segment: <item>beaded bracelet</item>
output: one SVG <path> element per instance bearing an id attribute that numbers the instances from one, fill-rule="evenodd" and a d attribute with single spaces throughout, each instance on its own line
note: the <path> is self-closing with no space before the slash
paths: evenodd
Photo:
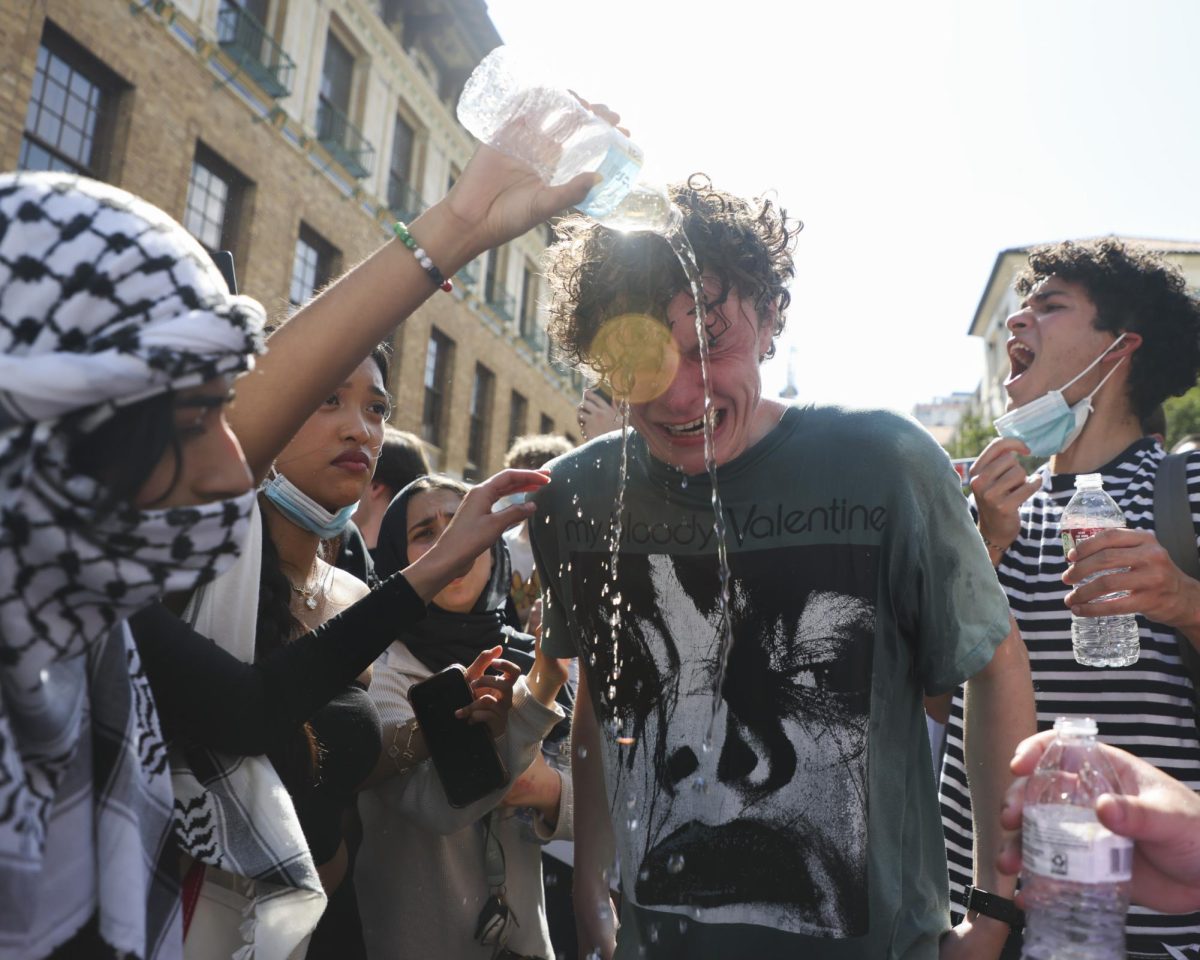
<path id="1" fill-rule="evenodd" d="M 422 268 L 427 272 L 434 284 L 447 293 L 451 292 L 453 288 L 452 282 L 446 278 L 428 255 L 424 249 L 419 246 L 408 230 L 407 226 L 402 221 L 396 221 L 393 230 L 396 236 L 412 253 Z"/>

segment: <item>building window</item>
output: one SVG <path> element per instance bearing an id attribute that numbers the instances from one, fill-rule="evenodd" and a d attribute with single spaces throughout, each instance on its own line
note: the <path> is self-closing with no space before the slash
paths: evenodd
<path id="1" fill-rule="evenodd" d="M 444 427 L 444 415 L 448 376 L 453 342 L 435 329 L 431 333 L 427 349 L 424 379 L 424 400 L 422 420 L 422 434 L 425 441 L 436 446 L 442 446 Z"/>
<path id="2" fill-rule="evenodd" d="M 336 270 L 339 251 L 306 225 L 301 224 L 295 250 L 289 296 L 291 303 L 298 306 L 310 299 L 313 294 L 332 279 Z"/>
<path id="3" fill-rule="evenodd" d="M 491 250 L 487 257 L 484 287 L 485 298 L 489 303 L 493 302 L 499 285 L 501 250 L 498 248 Z"/>
<path id="4" fill-rule="evenodd" d="M 413 219 L 425 208 L 413 185 L 413 175 L 416 134 L 412 126 L 400 116 L 396 115 L 388 182 L 388 201 L 390 209 L 403 220 Z"/>
<path id="5" fill-rule="evenodd" d="M 353 80 L 354 58 L 349 49 L 330 31 L 327 38 L 319 91 L 319 99 L 344 115 L 349 113 Z"/>
<path id="6" fill-rule="evenodd" d="M 231 166 L 202 144 L 198 144 L 193 162 L 183 222 L 185 227 L 211 252 L 234 249 L 235 234 L 246 182 Z"/>
<path id="7" fill-rule="evenodd" d="M 540 415 L 539 430 L 539 434 L 553 434 L 555 429 L 554 422 L 552 418 L 545 414 Z"/>
<path id="8" fill-rule="evenodd" d="M 269 6 L 269 0 L 223 0 L 226 5 L 239 7 L 255 18 L 259 25 L 265 26 L 268 22 Z"/>
<path id="9" fill-rule="evenodd" d="M 350 119 L 350 114 L 354 79 L 355 55 L 331 30 L 327 35 L 318 96 L 316 123 L 317 139 L 353 177 L 361 179 L 369 175 L 374 163 L 374 148 Z"/>
<path id="10" fill-rule="evenodd" d="M 20 169 L 67 171 L 99 178 L 105 173 L 105 160 L 119 84 L 115 76 L 85 50 L 47 22 L 39 50 L 18 161 Z"/>
<path id="11" fill-rule="evenodd" d="M 485 449 L 491 415 L 494 375 L 484 365 L 476 364 L 469 414 L 469 434 L 466 466 L 464 470 L 464 478 L 468 480 L 479 480 L 486 474 L 487 469 Z"/>
<path id="12" fill-rule="evenodd" d="M 523 272 L 522 289 L 522 297 L 520 319 L 520 333 L 527 338 L 532 338 L 536 332 L 537 300 L 537 277 L 534 268 L 527 262 Z"/>
<path id="13" fill-rule="evenodd" d="M 528 410 L 528 402 L 525 396 L 513 390 L 511 394 L 508 439 L 508 447 L 512 445 L 515 440 L 526 433 Z"/>

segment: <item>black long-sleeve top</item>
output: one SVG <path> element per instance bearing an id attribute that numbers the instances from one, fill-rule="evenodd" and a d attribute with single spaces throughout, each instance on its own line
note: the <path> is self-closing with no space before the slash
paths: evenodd
<path id="1" fill-rule="evenodd" d="M 270 751 L 343 691 L 397 637 L 400 627 L 425 617 L 425 604 L 398 572 L 345 611 L 257 663 L 245 663 L 193 629 L 159 603 L 151 606 L 132 617 L 129 623 L 156 702 L 164 733 L 169 739 L 184 738 L 209 748 L 237 755 L 259 755 Z"/>

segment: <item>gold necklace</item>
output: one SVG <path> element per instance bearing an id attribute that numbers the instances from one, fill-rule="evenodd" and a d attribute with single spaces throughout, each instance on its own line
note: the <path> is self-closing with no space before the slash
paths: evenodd
<path id="1" fill-rule="evenodd" d="M 329 564 L 324 580 L 319 580 L 310 590 L 307 586 L 303 588 L 297 586 L 289 580 L 289 584 L 294 592 L 303 599 L 305 607 L 310 610 L 315 610 L 318 604 L 318 595 L 324 596 L 329 581 L 332 576 L 333 565 Z"/>

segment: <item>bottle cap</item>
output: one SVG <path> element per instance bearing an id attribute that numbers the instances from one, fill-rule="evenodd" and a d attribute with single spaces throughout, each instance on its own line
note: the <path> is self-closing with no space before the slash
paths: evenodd
<path id="1" fill-rule="evenodd" d="M 1059 717 L 1055 719 L 1054 729 L 1057 734 L 1068 736 L 1088 736 L 1093 737 L 1097 735 L 1098 729 L 1095 719 L 1088 717 Z"/>
<path id="2" fill-rule="evenodd" d="M 1078 474 L 1075 481 L 1075 487 L 1077 490 L 1088 489 L 1102 489 L 1102 475 L 1097 473 Z"/>

